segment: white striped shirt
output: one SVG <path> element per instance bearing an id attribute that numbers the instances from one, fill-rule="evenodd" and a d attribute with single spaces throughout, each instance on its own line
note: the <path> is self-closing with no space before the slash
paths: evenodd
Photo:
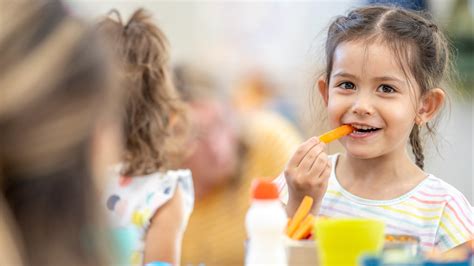
<path id="1" fill-rule="evenodd" d="M 405 235 L 410 235 L 419 237 L 422 250 L 427 251 L 435 247 L 443 251 L 450 249 L 471 239 L 473 232 L 473 209 L 463 194 L 452 186 L 431 174 L 413 189 L 407 193 L 397 198 L 389 200 L 370 200 L 359 197 L 344 189 L 337 180 L 335 170 L 338 154 L 328 156 L 332 162 L 332 168 L 327 191 L 323 199 L 319 215 L 336 218 L 351 217 L 375 219 L 384 221 L 386 225 L 386 234 Z M 280 198 L 285 204 L 288 200 L 288 191 L 286 181 L 282 173 L 275 181 L 280 189 Z"/>

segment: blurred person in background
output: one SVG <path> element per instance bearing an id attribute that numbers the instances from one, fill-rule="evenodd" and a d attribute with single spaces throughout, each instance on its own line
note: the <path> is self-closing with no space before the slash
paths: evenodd
<path id="1" fill-rule="evenodd" d="M 474 75 L 471 74 L 474 72 L 474 2 L 471 0 L 456 0 L 451 2 L 450 2 L 452 6 L 446 29 L 448 34 L 452 40 L 453 44 L 456 48 L 457 54 L 457 70 L 461 79 L 461 85 L 463 92 L 467 97 L 463 98 L 471 101 L 468 103 L 472 105 L 474 93 Z"/>
<path id="2" fill-rule="evenodd" d="M 120 69 L 122 89 L 125 99 L 122 109 L 123 135 L 125 139 L 124 152 L 121 156 L 121 162 L 111 173 L 112 177 L 105 193 L 107 213 L 114 228 L 137 231 L 136 239 L 131 239 L 133 251 L 128 263 L 135 265 L 158 261 L 179 265 L 181 244 L 184 231 L 193 206 L 194 198 L 191 171 L 177 168 L 182 154 L 183 142 L 187 133 L 185 107 L 173 85 L 168 64 L 168 42 L 162 31 L 153 23 L 151 18 L 143 9 L 136 10 L 127 22 L 123 23 L 119 13 L 114 11 L 99 23 L 99 31 L 110 43 L 110 47 L 117 57 Z"/>
<path id="3" fill-rule="evenodd" d="M 277 113 L 295 125 L 297 124 L 297 116 L 295 112 L 295 108 L 290 104 L 286 98 L 282 96 L 275 81 L 271 77 L 260 70 L 254 70 L 243 76 L 232 89 L 231 96 L 233 106 L 240 112 L 252 112 L 258 110 L 269 110 Z"/>
<path id="4" fill-rule="evenodd" d="M 109 250 L 101 233 L 104 229 L 98 215 L 96 185 L 93 173 L 105 170 L 103 163 L 110 159 L 105 148 L 119 146 L 112 140 L 117 140 L 112 108 L 117 101 L 110 73 L 111 64 L 94 33 L 75 18 L 69 16 L 60 1 L 0 1 L 0 138 L 0 265 L 106 265 L 110 263 Z"/>
<path id="5" fill-rule="evenodd" d="M 277 114 L 262 110 L 254 110 L 241 116 L 225 101 L 219 98 L 218 87 L 208 72 L 190 65 L 180 65 L 175 68 L 176 87 L 181 91 L 184 98 L 190 105 L 191 136 L 187 145 L 188 153 L 182 167 L 192 169 L 196 199 L 193 213 L 190 218 L 183 242 L 183 255 L 182 260 L 183 264 L 228 265 L 244 265 L 244 244 L 246 237 L 244 218 L 248 208 L 250 199 L 249 191 L 252 178 L 267 178 L 271 180 L 283 170 L 286 162 L 290 157 L 292 150 L 298 146 L 301 141 L 301 137 L 293 125 Z"/>
<path id="6" fill-rule="evenodd" d="M 367 0 L 367 4 L 370 5 L 389 5 L 396 6 L 407 9 L 415 11 L 427 11 L 428 9 L 428 4 L 426 0 Z"/>

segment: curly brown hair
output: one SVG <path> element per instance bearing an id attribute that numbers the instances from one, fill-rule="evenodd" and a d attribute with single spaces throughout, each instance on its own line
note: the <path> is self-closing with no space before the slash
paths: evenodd
<path id="1" fill-rule="evenodd" d="M 152 22 L 151 18 L 142 8 L 133 13 L 128 22 L 124 24 L 118 11 L 112 10 L 106 18 L 99 22 L 99 32 L 103 33 L 117 56 L 123 71 L 122 82 L 126 100 L 123 115 L 123 129 L 125 140 L 125 152 L 123 158 L 122 174 L 129 176 L 144 175 L 176 166 L 181 154 L 181 147 L 187 131 L 185 108 L 173 84 L 168 63 L 169 58 L 168 47 L 168 42 L 162 31 Z M 117 19 L 111 18 L 112 13 L 116 15 Z"/>

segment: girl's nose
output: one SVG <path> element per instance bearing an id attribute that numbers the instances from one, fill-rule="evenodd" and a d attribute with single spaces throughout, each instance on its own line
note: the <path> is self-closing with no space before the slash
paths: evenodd
<path id="1" fill-rule="evenodd" d="M 373 102 L 372 104 L 371 96 L 366 93 L 359 93 L 352 106 L 352 113 L 360 116 L 371 115 L 374 113 Z"/>

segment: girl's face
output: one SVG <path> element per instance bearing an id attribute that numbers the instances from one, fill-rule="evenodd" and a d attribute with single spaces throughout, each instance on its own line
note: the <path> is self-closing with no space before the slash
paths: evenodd
<path id="1" fill-rule="evenodd" d="M 407 78 L 391 50 L 381 43 L 346 42 L 338 45 L 335 51 L 333 65 L 328 84 L 320 80 L 320 89 L 327 105 L 330 124 L 332 128 L 345 124 L 352 125 L 357 130 L 340 140 L 348 153 L 358 158 L 368 159 L 388 154 L 398 154 L 404 152 L 411 131 L 417 116 L 417 102 L 419 98 L 419 89 L 412 77 Z M 405 64 L 404 68 L 409 69 Z"/>

